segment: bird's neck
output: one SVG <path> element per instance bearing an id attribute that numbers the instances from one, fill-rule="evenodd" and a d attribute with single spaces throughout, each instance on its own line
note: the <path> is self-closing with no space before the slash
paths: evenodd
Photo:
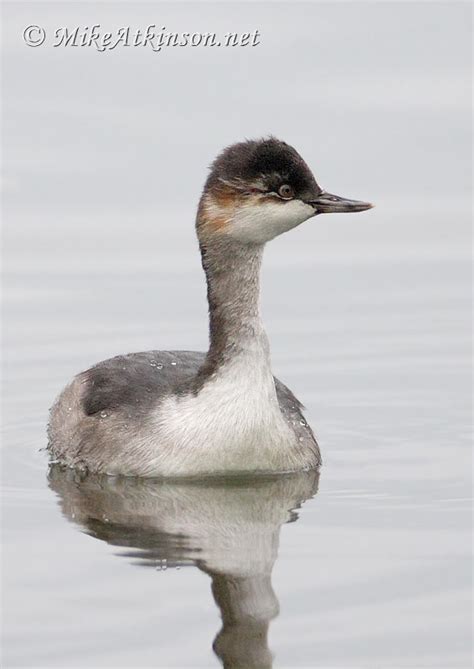
<path id="1" fill-rule="evenodd" d="M 226 239 L 217 246 L 201 246 L 203 266 L 206 274 L 210 324 L 210 345 L 205 366 L 209 374 L 237 360 L 247 361 L 259 366 L 270 368 L 269 350 L 268 341 L 260 315 L 260 273 L 263 250 L 263 245 L 244 245 Z"/>

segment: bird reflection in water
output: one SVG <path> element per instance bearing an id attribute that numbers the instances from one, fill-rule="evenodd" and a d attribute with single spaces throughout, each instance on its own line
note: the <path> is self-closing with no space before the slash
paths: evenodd
<path id="1" fill-rule="evenodd" d="M 226 669 L 265 669 L 272 667 L 272 655 L 268 645 L 269 622 L 279 614 L 279 604 L 271 582 L 272 568 L 277 557 L 280 529 L 283 524 L 297 519 L 297 509 L 317 492 L 319 473 L 314 471 L 285 475 L 182 481 L 171 481 L 101 476 L 82 474 L 53 465 L 49 473 L 49 484 L 59 497 L 60 506 L 65 517 L 83 528 L 93 537 L 127 549 L 121 554 L 143 565 L 195 566 L 211 577 L 213 597 L 221 613 L 222 625 L 212 647 Z"/>

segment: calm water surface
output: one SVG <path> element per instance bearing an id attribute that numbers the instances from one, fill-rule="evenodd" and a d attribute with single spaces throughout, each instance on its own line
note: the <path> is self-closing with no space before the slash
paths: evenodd
<path id="1" fill-rule="evenodd" d="M 4 667 L 92 668 L 96 667 L 227 668 L 396 669 L 467 669 L 471 667 L 470 480 L 470 269 L 472 17 L 469 3 L 330 2 L 253 3 L 249 13 L 242 3 L 4 2 L 4 226 L 4 295 L 3 558 Z M 118 353 L 154 349 L 205 349 L 207 342 L 205 290 L 192 225 L 207 164 L 224 145 L 271 133 L 295 145 L 328 191 L 376 203 L 376 209 L 354 216 L 320 216 L 272 243 L 265 253 L 263 304 L 275 371 L 305 404 L 325 461 L 318 480 L 310 475 L 198 485 L 82 479 L 48 470 L 44 449 L 48 408 L 71 375 Z M 21 37 L 26 25 L 42 25 L 50 41 L 59 26 L 92 26 L 94 21 L 105 31 L 156 24 L 172 31 L 262 31 L 262 44 L 256 49 L 115 49 L 106 53 L 80 48 L 26 47 Z"/>
<path id="2" fill-rule="evenodd" d="M 4 493 L 6 666 L 89 667 L 217 667 L 220 659 L 230 667 L 271 667 L 291 667 L 469 667 L 470 533 L 468 326 L 467 263 L 460 258 L 400 259 L 307 264 L 302 247 L 302 267 L 281 268 L 277 253 L 269 252 L 264 308 L 272 345 L 275 370 L 307 404 L 307 416 L 318 434 L 325 463 L 319 478 L 308 474 L 273 479 L 187 484 L 81 478 L 54 470 L 48 474 L 44 451 L 47 409 L 69 376 L 95 361 L 122 351 L 156 347 L 204 347 L 206 342 L 204 290 L 197 265 L 181 271 L 76 273 L 12 272 L 6 277 L 7 347 L 5 378 Z"/>

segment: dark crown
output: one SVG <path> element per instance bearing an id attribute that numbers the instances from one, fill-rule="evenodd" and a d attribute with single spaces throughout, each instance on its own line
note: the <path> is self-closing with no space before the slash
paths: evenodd
<path id="1" fill-rule="evenodd" d="M 296 197 L 309 198 L 316 196 L 321 192 L 310 169 L 296 150 L 288 144 L 273 137 L 265 139 L 244 141 L 230 146 L 222 151 L 211 165 L 211 171 L 206 182 L 205 189 L 211 189 L 221 182 L 233 183 L 238 182 L 245 184 L 251 183 L 261 179 L 269 190 L 276 189 L 283 184 L 288 184 L 292 186 Z"/>

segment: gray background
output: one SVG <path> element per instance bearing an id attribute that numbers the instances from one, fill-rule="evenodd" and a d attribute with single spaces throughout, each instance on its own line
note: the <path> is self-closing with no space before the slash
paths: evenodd
<path id="1" fill-rule="evenodd" d="M 4 400 L 3 467 L 5 488 L 4 557 L 5 666 L 217 666 L 210 647 L 219 622 L 206 579 L 196 570 L 160 575 L 131 566 L 108 546 L 78 532 L 62 518 L 46 483 L 45 432 L 48 405 L 73 373 L 116 353 L 153 348 L 206 348 L 205 291 L 192 223 L 207 164 L 222 147 L 245 137 L 273 134 L 296 146 L 327 190 L 376 203 L 374 211 L 358 215 L 318 217 L 272 243 L 266 251 L 263 304 L 276 371 L 305 403 L 325 460 L 318 496 L 306 504 L 297 523 L 282 529 L 280 555 L 272 577 L 282 611 L 271 627 L 270 645 L 281 667 L 470 667 L 470 483 L 469 476 L 470 382 L 470 55 L 471 9 L 468 3 L 61 3 L 4 3 L 3 147 L 4 151 L 3 237 L 4 255 Z M 49 35 L 58 27 L 98 24 L 109 30 L 155 23 L 174 31 L 261 31 L 261 45 L 239 49 L 169 48 L 157 54 L 146 48 L 120 48 L 100 54 L 93 49 L 27 48 L 20 37 L 27 24 L 40 24 Z"/>

